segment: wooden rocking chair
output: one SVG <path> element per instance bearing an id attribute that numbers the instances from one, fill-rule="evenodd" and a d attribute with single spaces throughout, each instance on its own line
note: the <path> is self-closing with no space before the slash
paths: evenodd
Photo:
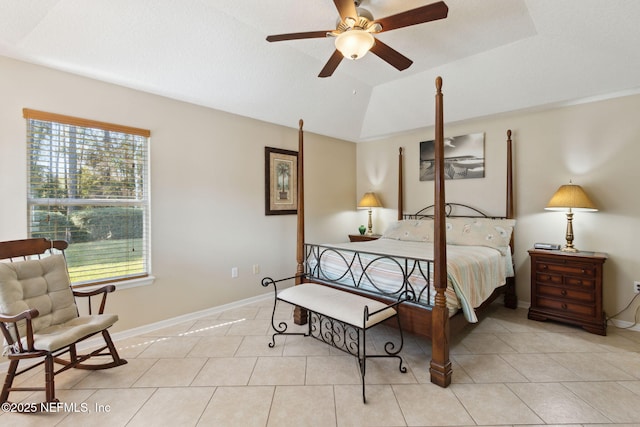
<path id="1" fill-rule="evenodd" d="M 45 391 L 45 402 L 55 402 L 54 376 L 71 368 L 98 370 L 126 364 L 126 360 L 120 358 L 107 329 L 119 319 L 117 315 L 104 313 L 107 293 L 115 291 L 115 285 L 108 285 L 94 291 L 84 292 L 72 290 L 63 251 L 68 246 L 66 241 L 51 241 L 42 238 L 0 242 L 0 272 L 0 329 L 4 337 L 4 354 L 9 360 L 9 365 L 0 397 L 0 404 L 7 402 L 11 391 Z M 12 387 L 15 377 L 44 363 L 45 387 Z M 81 355 L 76 352 L 76 344 L 97 334 L 102 334 L 105 345 L 87 354 Z M 89 314 L 80 316 L 74 297 L 87 297 Z M 88 364 L 82 363 L 94 356 L 111 356 L 111 361 L 101 364 Z M 97 315 L 92 313 L 91 296 L 102 296 Z M 41 359 L 18 371 L 20 361 Z M 54 362 L 63 366 L 57 370 L 54 369 Z M 68 352 L 68 358 L 60 358 Z M 41 258 L 47 252 L 51 253 Z"/>

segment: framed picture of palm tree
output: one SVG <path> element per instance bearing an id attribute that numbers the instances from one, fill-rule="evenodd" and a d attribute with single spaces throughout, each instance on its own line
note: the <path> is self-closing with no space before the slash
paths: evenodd
<path id="1" fill-rule="evenodd" d="M 269 147 L 265 147 L 265 215 L 272 215 L 297 214 L 297 181 L 298 153 L 294 151 Z"/>

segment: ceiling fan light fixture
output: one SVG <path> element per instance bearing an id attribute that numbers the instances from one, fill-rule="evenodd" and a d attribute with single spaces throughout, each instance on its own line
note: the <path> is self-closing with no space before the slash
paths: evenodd
<path id="1" fill-rule="evenodd" d="M 353 18 L 352 17 L 348 17 L 346 18 L 345 18 L 344 22 L 348 28 L 353 28 L 355 25 L 357 21 Z"/>
<path id="2" fill-rule="evenodd" d="M 336 49 L 341 52 L 345 58 L 355 60 L 364 56 L 372 48 L 375 43 L 375 39 L 371 33 L 362 29 L 356 28 L 346 31 L 337 36 L 335 43 Z"/>

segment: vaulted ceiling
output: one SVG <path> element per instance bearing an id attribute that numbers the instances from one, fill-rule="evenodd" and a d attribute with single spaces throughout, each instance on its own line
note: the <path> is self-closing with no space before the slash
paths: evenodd
<path id="1" fill-rule="evenodd" d="M 414 61 L 412 66 L 400 72 L 371 53 L 356 61 L 343 60 L 330 78 L 316 77 L 335 49 L 333 38 L 309 39 L 268 43 L 266 35 L 335 29 L 338 13 L 332 0 L 15 0 L 0 0 L 0 54 L 29 62 L 285 126 L 297 127 L 298 119 L 304 118 L 306 131 L 357 142 L 401 133 L 433 124 L 434 78 L 443 76 L 446 122 L 640 92 L 640 0 L 444 0 L 450 9 L 446 19 L 381 33 L 375 37 Z M 361 5 L 378 19 L 431 3 L 435 0 L 363 0 Z"/>

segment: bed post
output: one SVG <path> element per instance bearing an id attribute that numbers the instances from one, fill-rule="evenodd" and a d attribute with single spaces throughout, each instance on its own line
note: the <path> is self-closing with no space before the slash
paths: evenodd
<path id="1" fill-rule="evenodd" d="M 509 128 L 507 131 L 507 166 L 506 209 L 506 218 L 512 219 L 515 218 L 513 188 L 513 171 L 512 148 L 512 132 Z M 508 277 L 506 280 L 506 288 L 504 298 L 504 303 L 505 307 L 514 309 L 517 308 L 517 299 L 515 287 L 515 277 Z M 512 257 L 513 257 L 515 247 L 514 236 L 512 232 L 510 244 Z"/>
<path id="2" fill-rule="evenodd" d="M 512 158 L 512 140 L 511 138 L 512 132 L 509 128 L 507 131 L 507 185 L 506 192 L 507 190 L 506 201 L 506 218 L 510 219 L 514 218 L 514 211 L 513 188 L 513 181 Z"/>
<path id="3" fill-rule="evenodd" d="M 451 382 L 452 373 L 451 362 L 449 358 L 449 341 L 450 337 L 449 314 L 447 309 L 445 292 L 447 285 L 446 232 L 444 158 L 443 113 L 442 77 L 436 77 L 436 84 L 437 90 L 435 108 L 435 160 L 434 205 L 434 285 L 436 293 L 432 314 L 432 358 L 430 364 L 430 374 L 431 382 L 442 387 L 447 387 Z"/>
<path id="4" fill-rule="evenodd" d="M 403 196 L 404 192 L 403 187 L 403 148 L 399 146 L 399 152 L 398 185 L 398 221 L 402 220 L 403 218 L 404 207 L 403 206 Z"/>
<path id="5" fill-rule="evenodd" d="M 304 247 L 305 238 L 304 215 L 304 166 L 303 139 L 303 121 L 301 118 L 299 121 L 297 167 L 297 232 L 296 259 L 297 263 L 295 285 L 302 283 L 301 275 L 304 273 L 304 258 L 305 254 Z M 297 306 L 294 310 L 294 323 L 301 325 L 307 323 L 307 311 Z"/>

